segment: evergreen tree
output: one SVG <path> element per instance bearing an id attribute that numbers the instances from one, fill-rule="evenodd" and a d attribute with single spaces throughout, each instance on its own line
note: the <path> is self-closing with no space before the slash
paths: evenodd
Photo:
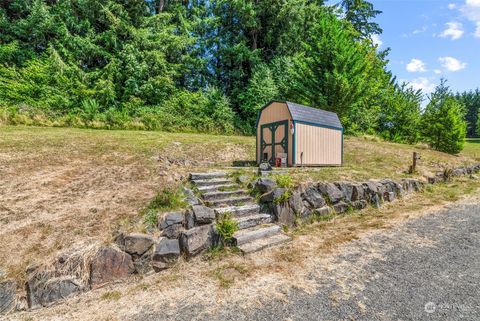
<path id="1" fill-rule="evenodd" d="M 373 35 L 377 34 L 381 34 L 383 31 L 378 23 L 372 21 L 375 17 L 382 13 L 381 11 L 374 9 L 373 4 L 367 1 L 363 0 L 343 0 L 341 3 L 345 13 L 345 19 L 350 22 L 358 33 L 360 37 L 367 39 L 371 39 Z"/>
<path id="2" fill-rule="evenodd" d="M 464 120 L 464 106 L 455 99 L 444 79 L 442 79 L 441 83 L 436 87 L 435 91 L 430 97 L 430 101 L 423 113 L 421 123 L 423 140 L 429 144 L 433 148 L 437 150 L 453 154 L 459 153 L 463 149 L 466 133 L 466 123 Z"/>

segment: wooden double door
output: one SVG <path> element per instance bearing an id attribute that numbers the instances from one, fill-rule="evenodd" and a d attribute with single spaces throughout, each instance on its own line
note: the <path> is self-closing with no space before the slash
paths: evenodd
<path id="1" fill-rule="evenodd" d="M 275 165 L 275 158 L 282 155 L 286 155 L 288 163 L 288 120 L 283 121 L 265 124 L 261 126 L 260 140 L 261 142 L 261 153 L 260 155 L 263 162 L 268 162 L 273 165 Z"/>

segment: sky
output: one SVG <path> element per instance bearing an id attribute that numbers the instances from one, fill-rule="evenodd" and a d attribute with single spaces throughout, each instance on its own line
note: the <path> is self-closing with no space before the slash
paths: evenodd
<path id="1" fill-rule="evenodd" d="M 462 91 L 480 88 L 480 0 L 461 0 L 455 1 L 433 0 L 370 0 L 376 9 L 383 11 L 376 19 L 384 31 L 376 39 L 381 49 L 391 48 L 388 68 L 396 75 L 398 80 L 409 82 L 412 87 L 421 89 L 427 94 L 432 92 L 442 77 L 446 78 L 450 87 L 455 91 Z"/>

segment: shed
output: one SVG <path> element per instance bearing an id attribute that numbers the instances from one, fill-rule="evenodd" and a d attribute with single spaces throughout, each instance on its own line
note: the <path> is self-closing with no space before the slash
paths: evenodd
<path id="1" fill-rule="evenodd" d="M 259 112 L 256 124 L 256 147 L 257 163 L 267 161 L 274 165 L 276 157 L 286 157 L 288 166 L 341 166 L 343 162 L 343 127 L 336 113 L 288 102 L 278 101 L 272 101 L 263 107 Z"/>

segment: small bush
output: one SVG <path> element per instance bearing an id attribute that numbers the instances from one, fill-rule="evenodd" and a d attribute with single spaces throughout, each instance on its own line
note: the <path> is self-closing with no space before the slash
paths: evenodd
<path id="1" fill-rule="evenodd" d="M 160 192 L 156 194 L 156 195 L 151 201 L 147 207 L 147 209 L 162 210 L 173 210 L 181 208 L 187 206 L 185 200 L 185 196 L 180 189 L 176 189 L 166 188 Z"/>
<path id="2" fill-rule="evenodd" d="M 238 231 L 239 227 L 238 222 L 234 219 L 233 218 L 231 213 L 224 213 L 217 219 L 216 228 L 224 244 L 228 245 L 232 244 L 233 236 L 236 231 Z"/>
<path id="3" fill-rule="evenodd" d="M 148 227 L 155 227 L 158 223 L 158 211 L 153 209 L 149 209 L 145 211 L 143 216 L 144 218 L 144 224 Z"/>
<path id="4" fill-rule="evenodd" d="M 274 204 L 281 204 L 286 202 L 290 199 L 291 195 L 289 191 L 287 189 L 282 195 L 274 199 Z"/>
<path id="5" fill-rule="evenodd" d="M 293 188 L 294 184 L 292 177 L 288 175 L 278 175 L 275 177 L 277 185 L 281 188 L 286 188 L 288 189 Z"/>

